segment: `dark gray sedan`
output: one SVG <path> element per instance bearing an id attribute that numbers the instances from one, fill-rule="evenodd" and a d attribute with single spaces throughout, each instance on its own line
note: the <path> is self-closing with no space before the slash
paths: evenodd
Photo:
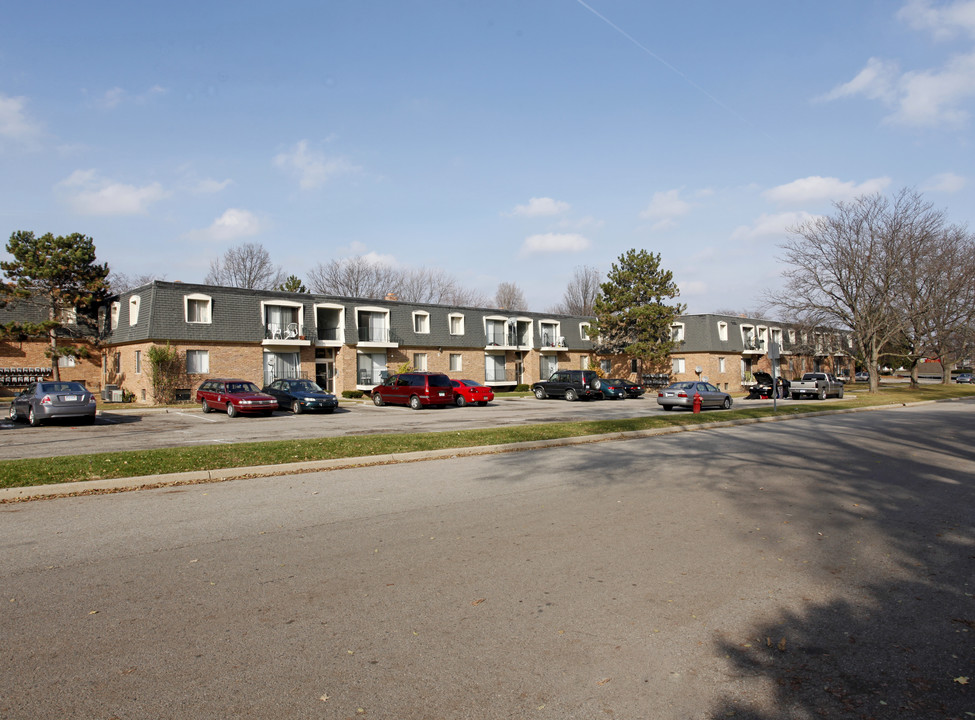
<path id="1" fill-rule="evenodd" d="M 702 409 L 707 407 L 729 409 L 733 406 L 731 396 L 709 383 L 701 381 L 678 381 L 658 391 L 657 402 L 666 412 L 676 407 L 692 409 L 695 394 L 701 394 Z"/>
<path id="2" fill-rule="evenodd" d="M 80 383 L 68 381 L 46 381 L 33 383 L 12 399 L 8 416 L 12 421 L 25 420 L 32 426 L 37 426 L 43 421 L 56 418 L 78 418 L 87 423 L 93 423 L 96 415 L 96 397 Z"/>
<path id="3" fill-rule="evenodd" d="M 326 413 L 332 413 L 339 404 L 336 396 L 323 390 L 317 383 L 304 379 L 277 379 L 263 388 L 262 392 L 274 396 L 281 409 L 290 409 L 296 414 L 308 411 L 320 411 Z"/>

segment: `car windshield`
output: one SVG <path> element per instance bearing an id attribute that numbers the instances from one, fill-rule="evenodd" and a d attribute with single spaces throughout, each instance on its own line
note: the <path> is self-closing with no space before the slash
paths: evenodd
<path id="1" fill-rule="evenodd" d="M 314 382 L 306 380 L 291 382 L 290 387 L 291 391 L 314 392 L 322 392 L 322 388 Z"/>
<path id="2" fill-rule="evenodd" d="M 261 391 L 254 383 L 246 382 L 227 383 L 227 391 L 230 393 L 246 393 L 251 392 L 256 393 Z"/>
<path id="3" fill-rule="evenodd" d="M 41 392 L 46 393 L 82 393 L 86 392 L 85 387 L 76 382 L 51 382 L 49 383 L 42 383 L 38 386 Z"/>

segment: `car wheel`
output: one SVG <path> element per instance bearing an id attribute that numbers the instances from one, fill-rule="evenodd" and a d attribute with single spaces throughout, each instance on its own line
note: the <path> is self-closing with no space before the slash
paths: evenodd
<path id="1" fill-rule="evenodd" d="M 202 406 L 202 412 L 205 413 L 211 413 L 213 410 L 213 408 L 209 406 L 208 402 L 204 399 L 201 404 Z"/>
<path id="2" fill-rule="evenodd" d="M 292 404 L 292 412 L 296 415 L 302 413 L 302 407 L 299 401 L 295 400 Z"/>
<path id="3" fill-rule="evenodd" d="M 11 422 L 17 422 L 19 419 L 15 406 L 12 403 L 9 409 L 8 417 Z"/>
<path id="4" fill-rule="evenodd" d="M 578 400 L 578 394 L 574 389 L 570 388 L 565 391 L 565 399 L 570 402 Z"/>
<path id="5" fill-rule="evenodd" d="M 231 401 L 228 401 L 226 408 L 227 415 L 231 418 L 237 417 L 238 413 L 236 408 Z"/>
<path id="6" fill-rule="evenodd" d="M 31 427 L 36 427 L 40 425 L 40 418 L 36 414 L 33 407 L 30 407 L 28 411 L 28 422 Z"/>
<path id="7" fill-rule="evenodd" d="M 419 410 L 423 407 L 419 397 L 414 395 L 409 398 L 409 407 L 414 410 Z"/>
<path id="8" fill-rule="evenodd" d="M 725 398 L 723 405 L 723 408 L 727 410 L 731 408 L 732 406 L 732 401 L 730 397 L 726 398 Z"/>
<path id="9" fill-rule="evenodd" d="M 467 403 L 466 399 L 461 395 L 457 395 L 455 399 L 455 403 L 457 407 L 464 407 Z"/>
<path id="10" fill-rule="evenodd" d="M 534 388 L 534 393 L 536 398 L 541 400 L 546 399 L 547 395 L 544 389 L 540 387 Z"/>
<path id="11" fill-rule="evenodd" d="M 378 407 L 382 407 L 384 405 L 384 401 L 381 395 L 377 392 L 373 393 L 372 397 L 374 405 Z"/>

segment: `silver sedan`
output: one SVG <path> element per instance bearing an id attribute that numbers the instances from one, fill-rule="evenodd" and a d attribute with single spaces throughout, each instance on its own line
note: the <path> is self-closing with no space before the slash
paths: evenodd
<path id="1" fill-rule="evenodd" d="M 8 417 L 13 421 L 24 419 L 33 427 L 48 419 L 77 417 L 88 423 L 94 422 L 96 413 L 96 398 L 81 383 L 70 381 L 47 381 L 32 383 L 12 399 Z"/>
<path id="2" fill-rule="evenodd" d="M 657 402 L 666 412 L 676 407 L 692 409 L 695 394 L 700 394 L 703 409 L 708 407 L 729 409 L 733 406 L 731 396 L 709 383 L 701 381 L 678 381 L 658 391 Z"/>

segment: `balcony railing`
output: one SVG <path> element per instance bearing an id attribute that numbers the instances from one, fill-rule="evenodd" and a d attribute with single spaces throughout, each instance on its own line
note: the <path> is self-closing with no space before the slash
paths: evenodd
<path id="1" fill-rule="evenodd" d="M 308 327 L 301 326 L 293 322 L 289 323 L 267 323 L 264 327 L 264 339 L 269 340 L 298 340 L 309 335 Z"/>
<path id="2" fill-rule="evenodd" d="M 323 341 L 338 341 L 342 339 L 340 328 L 333 328 L 317 327 L 317 339 Z"/>
<path id="3" fill-rule="evenodd" d="M 358 338 L 359 342 L 365 342 L 386 343 L 395 342 L 394 337 L 390 330 L 386 328 L 358 327 Z"/>
<path id="4" fill-rule="evenodd" d="M 385 369 L 359 369 L 357 375 L 357 384 L 361 386 L 375 386 L 383 383 L 389 376 L 389 371 Z"/>

